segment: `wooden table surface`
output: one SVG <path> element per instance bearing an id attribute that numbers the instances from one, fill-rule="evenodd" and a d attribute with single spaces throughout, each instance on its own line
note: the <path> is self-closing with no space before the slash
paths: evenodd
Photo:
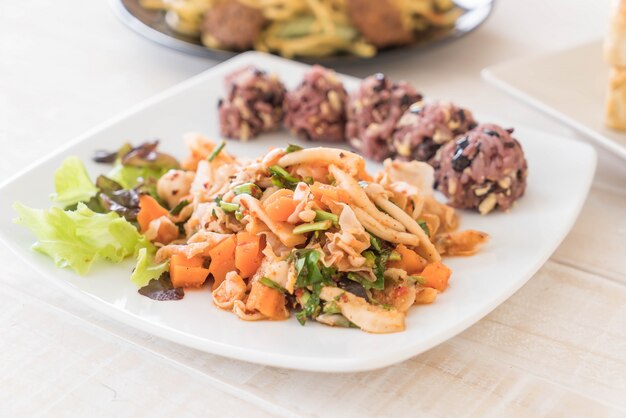
<path id="1" fill-rule="evenodd" d="M 415 416 L 626 417 L 626 163 L 599 149 L 599 167 L 590 195 L 574 228 L 553 256 L 519 292 L 470 329 L 429 351 L 398 365 L 372 372 L 330 375 L 277 369 L 222 358 L 174 344 L 124 326 L 86 308 L 47 283 L 5 249 L 0 252 L 0 416 L 110 416 L 121 417 L 148 416 L 308 416 Z M 2 148 L 1 181 L 94 125 L 117 114 L 133 104 L 210 67 L 214 62 L 170 51 L 141 38 L 118 22 L 106 1 L 32 0 L 0 3 L 0 144 Z M 606 27 L 608 1 L 581 0 L 499 0 L 494 15 L 479 31 L 453 44 L 382 63 L 339 69 L 358 76 L 381 70 L 396 78 L 408 79 L 431 97 L 447 98 L 498 118 L 581 140 L 579 135 L 484 84 L 479 77 L 480 68 L 512 58 L 561 48 L 601 37 Z"/>

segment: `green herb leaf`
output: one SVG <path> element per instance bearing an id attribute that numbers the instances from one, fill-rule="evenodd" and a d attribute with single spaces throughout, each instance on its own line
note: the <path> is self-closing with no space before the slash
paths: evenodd
<path id="1" fill-rule="evenodd" d="M 235 212 L 240 208 L 240 204 L 227 202 L 221 200 L 219 202 L 220 209 L 221 207 L 223 211 L 228 213 Z"/>
<path id="2" fill-rule="evenodd" d="M 210 162 L 212 162 L 219 154 L 222 151 L 226 144 L 226 140 L 222 140 L 220 144 L 214 148 L 214 149 L 207 159 Z"/>
<path id="3" fill-rule="evenodd" d="M 298 151 L 302 151 L 300 150 L 304 149 L 300 146 L 292 144 L 289 144 L 285 151 L 287 154 L 290 153 Z"/>
<path id="4" fill-rule="evenodd" d="M 233 188 L 234 195 L 246 194 L 250 195 L 258 199 L 262 196 L 263 192 L 256 184 L 252 183 L 244 183 Z"/>
<path id="5" fill-rule="evenodd" d="M 316 215 L 315 217 L 315 221 L 323 221 L 328 220 L 332 221 L 333 224 L 338 224 L 339 218 L 338 216 L 332 213 L 321 210 L 315 210 Z"/>
<path id="6" fill-rule="evenodd" d="M 175 216 L 178 215 L 179 215 L 183 208 L 184 208 L 190 204 L 191 202 L 190 203 L 187 199 L 183 199 L 185 200 L 180 201 L 175 207 L 170 210 L 170 214 Z"/>
<path id="7" fill-rule="evenodd" d="M 308 232 L 328 230 L 333 224 L 331 220 L 321 221 L 317 222 L 301 224 L 293 228 L 293 234 L 303 234 Z"/>
<path id="8" fill-rule="evenodd" d="M 263 277 L 259 279 L 260 283 L 268 287 L 279 291 L 284 294 L 286 294 L 287 290 L 279 284 L 272 280 L 266 277 Z"/>
<path id="9" fill-rule="evenodd" d="M 323 312 L 327 314 L 340 314 L 341 310 L 337 302 L 333 301 L 330 301 L 325 303 L 323 308 Z"/>
<path id="10" fill-rule="evenodd" d="M 425 221 L 420 219 L 418 222 L 419 225 L 428 237 L 430 237 L 430 231 L 426 222 Z"/>

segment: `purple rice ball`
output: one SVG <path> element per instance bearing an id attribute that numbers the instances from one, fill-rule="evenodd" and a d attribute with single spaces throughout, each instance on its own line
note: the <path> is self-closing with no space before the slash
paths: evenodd
<path id="1" fill-rule="evenodd" d="M 267 73 L 249 65 L 230 74 L 225 79 L 225 84 L 228 96 L 218 101 L 218 110 L 221 135 L 225 137 L 246 141 L 257 136 L 262 132 L 268 132 L 276 129 L 280 126 L 283 116 L 283 110 L 282 105 L 286 91 L 283 84 L 276 75 Z"/>
<path id="2" fill-rule="evenodd" d="M 285 112 L 284 124 L 293 134 L 303 139 L 314 141 L 340 142 L 345 140 L 346 109 L 347 97 L 346 90 L 334 71 L 315 64 L 306 74 L 301 84 L 295 89 L 286 94 L 283 107 Z"/>
<path id="3" fill-rule="evenodd" d="M 347 110 L 346 138 L 351 145 L 362 153 L 362 155 L 377 161 L 381 161 L 393 155 L 393 148 L 391 137 L 396 124 L 402 115 L 413 103 L 418 102 L 422 99 L 422 95 L 417 92 L 414 87 L 405 82 L 394 82 L 384 75 L 379 73 L 365 78 L 358 89 L 350 95 Z"/>
<path id="4" fill-rule="evenodd" d="M 426 104 L 420 102 L 414 104 L 405 112 L 396 125 L 392 138 L 396 158 L 406 160 L 430 161 L 444 144 L 474 128 L 477 124 L 469 110 L 461 108 L 451 103 L 445 102 Z"/>
<path id="5" fill-rule="evenodd" d="M 449 205 L 459 208 L 476 209 L 483 215 L 497 208 L 505 212 L 512 207 L 516 200 L 523 196 L 526 186 L 528 170 L 522 147 L 516 139 L 511 136 L 513 129 L 504 129 L 494 124 L 481 124 L 455 141 L 449 142 L 442 147 L 435 158 L 435 176 L 437 189 L 447 196 Z"/>

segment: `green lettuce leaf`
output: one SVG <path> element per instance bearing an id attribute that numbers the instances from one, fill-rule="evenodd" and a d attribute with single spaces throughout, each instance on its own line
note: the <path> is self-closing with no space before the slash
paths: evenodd
<path id="1" fill-rule="evenodd" d="M 108 260 L 114 262 L 120 262 L 125 258 L 137 253 L 141 248 L 152 248 L 152 244 L 130 223 L 113 212 L 102 214 L 94 212 L 81 202 L 75 211 L 65 210 L 55 207 L 45 210 L 33 209 L 16 202 L 13 206 L 19 216 L 14 222 L 31 230 L 38 240 L 33 246 L 34 250 L 50 256 L 58 267 L 64 268 L 69 267 L 82 276 L 87 273 L 95 260 Z"/>
<path id="2" fill-rule="evenodd" d="M 151 179 L 157 180 L 170 169 L 168 168 L 161 168 L 139 167 L 123 165 L 118 161 L 113 168 L 108 174 L 107 177 L 119 183 L 124 189 L 131 189 Z"/>
<path id="3" fill-rule="evenodd" d="M 98 189 L 90 179 L 84 165 L 78 157 L 70 156 L 64 160 L 55 173 L 54 178 L 55 193 L 52 196 L 52 200 L 64 207 L 87 201 L 98 193 Z"/>
<path id="4" fill-rule="evenodd" d="M 160 264 L 156 264 L 154 258 L 154 251 L 151 251 L 147 248 L 141 248 L 138 253 L 137 258 L 137 263 L 131 276 L 131 280 L 137 287 L 144 287 L 153 279 L 158 279 L 162 274 L 168 270 L 169 266 L 169 260 L 166 261 Z"/>

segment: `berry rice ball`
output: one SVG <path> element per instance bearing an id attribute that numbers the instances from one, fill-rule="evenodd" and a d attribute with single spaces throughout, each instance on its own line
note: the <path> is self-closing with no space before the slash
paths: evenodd
<path id="1" fill-rule="evenodd" d="M 221 134 L 225 137 L 246 141 L 257 136 L 262 132 L 272 131 L 280 126 L 283 115 L 282 105 L 285 95 L 285 87 L 276 75 L 267 73 L 252 66 L 249 66 L 238 70 L 228 75 L 225 80 L 227 96 L 218 101 L 218 110 Z"/>
<path id="2" fill-rule="evenodd" d="M 393 149 L 391 141 L 391 136 L 396 125 L 401 116 L 412 104 L 421 100 L 422 96 L 412 86 L 405 82 L 394 82 L 384 75 L 379 73 L 365 78 L 357 91 L 350 95 L 347 110 L 346 136 L 349 143 L 366 157 L 377 161 L 381 161 L 393 155 Z"/>
<path id="3" fill-rule="evenodd" d="M 510 209 L 516 200 L 523 196 L 526 186 L 528 168 L 524 153 L 518 141 L 511 136 L 513 129 L 505 129 L 493 124 L 481 124 L 460 138 L 444 145 L 435 157 L 435 176 L 437 189 L 448 197 L 448 204 L 457 208 L 476 209 L 482 214 L 486 214 L 497 208 L 503 211 Z"/>
<path id="4" fill-rule="evenodd" d="M 337 77 L 335 72 L 315 64 L 306 74 L 301 84 L 294 90 L 287 93 L 284 102 L 283 108 L 285 113 L 284 124 L 293 134 L 303 139 L 314 141 L 324 141 L 337 142 L 344 141 L 345 137 L 346 110 L 347 94 L 342 83 Z"/>
<path id="5" fill-rule="evenodd" d="M 443 102 L 439 103 L 425 104 L 419 102 L 412 105 L 399 120 L 392 137 L 392 142 L 396 158 L 406 160 L 430 161 L 444 144 L 474 128 L 477 124 L 469 110 L 461 108 L 453 104 Z"/>

